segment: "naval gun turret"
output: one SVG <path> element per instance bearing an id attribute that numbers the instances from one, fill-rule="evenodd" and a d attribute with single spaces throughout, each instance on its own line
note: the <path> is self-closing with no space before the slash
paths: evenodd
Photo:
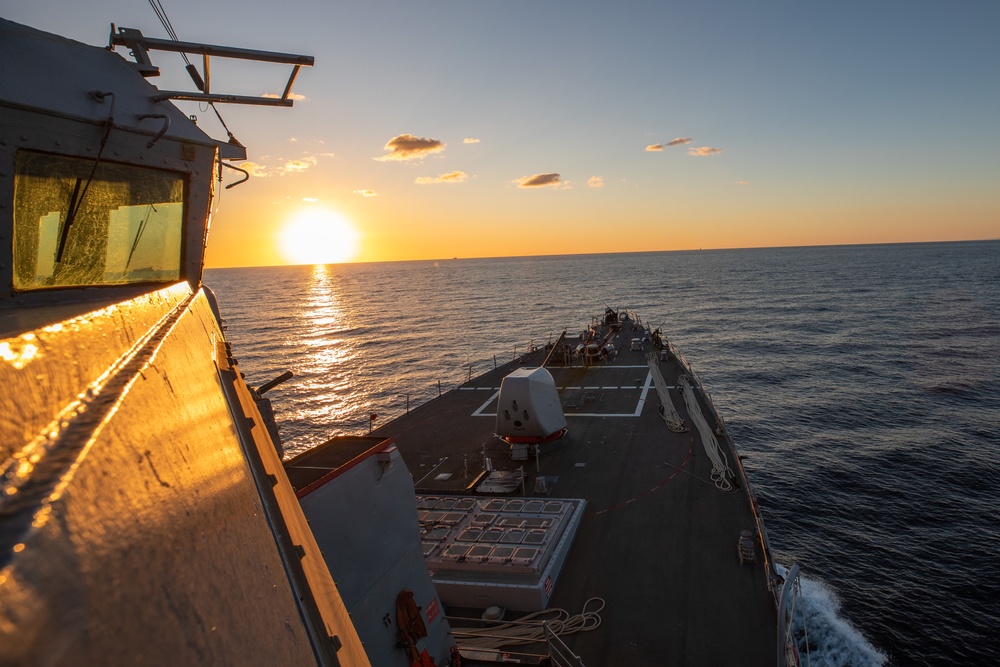
<path id="1" fill-rule="evenodd" d="M 498 399 L 496 433 L 503 441 L 511 444 L 511 455 L 514 460 L 526 460 L 529 447 L 536 447 L 557 442 L 566 435 L 566 420 L 553 376 L 544 368 L 516 369 L 502 380 Z"/>

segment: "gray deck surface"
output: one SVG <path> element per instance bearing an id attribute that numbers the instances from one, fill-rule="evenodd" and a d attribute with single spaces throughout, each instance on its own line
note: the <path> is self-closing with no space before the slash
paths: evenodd
<path id="1" fill-rule="evenodd" d="M 760 541 L 756 541 L 757 565 L 739 565 L 737 543 L 741 530 L 756 528 L 746 491 L 741 484 L 727 494 L 709 482 L 711 463 L 696 434 L 670 432 L 658 414 L 659 400 L 643 352 L 627 350 L 632 324 L 628 319 L 615 342 L 620 352 L 610 363 L 584 367 L 547 366 L 554 377 L 567 414 L 569 441 L 540 456 L 541 475 L 558 477 L 548 496 L 587 499 L 587 511 L 550 603 L 577 614 L 590 597 L 606 600 L 599 629 L 566 637 L 567 645 L 589 665 L 772 665 L 776 663 L 775 600 L 767 588 Z M 514 463 L 506 456 L 507 446 L 494 435 L 495 394 L 502 377 L 518 366 L 507 364 L 377 429 L 373 435 L 393 438 L 414 477 L 418 493 L 470 494 L 483 473 L 484 450 L 498 469 L 515 469 L 522 465 L 528 475 L 527 494 L 533 496 L 536 460 Z M 672 357 L 659 365 L 681 418 L 689 419 L 674 384 L 683 367 Z M 733 471 L 737 471 L 736 455 L 726 435 L 719 438 Z M 718 424 L 712 408 L 699 396 L 704 414 L 713 428 Z M 523 360 L 525 366 L 539 366 L 545 353 L 541 350 Z M 453 473 L 446 482 L 435 479 L 441 473 Z M 639 401 L 648 383 L 644 403 Z"/>

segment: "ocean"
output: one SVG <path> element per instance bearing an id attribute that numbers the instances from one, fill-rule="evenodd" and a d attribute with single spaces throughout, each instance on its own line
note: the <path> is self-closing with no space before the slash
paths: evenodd
<path id="1" fill-rule="evenodd" d="M 798 625 L 801 649 L 808 643 L 811 666 L 994 664 L 1000 656 L 1000 394 L 1000 241 L 976 242 L 641 253 L 208 270 L 204 282 L 216 292 L 236 358 L 255 387 L 290 368 L 296 378 L 271 391 L 287 455 L 316 445 L 333 434 L 367 432 L 371 413 L 379 425 L 534 346 L 580 330 L 606 306 L 628 309 L 668 336 L 698 373 L 727 422 L 761 506 L 772 548 L 779 562 L 800 564 L 804 575 Z"/>

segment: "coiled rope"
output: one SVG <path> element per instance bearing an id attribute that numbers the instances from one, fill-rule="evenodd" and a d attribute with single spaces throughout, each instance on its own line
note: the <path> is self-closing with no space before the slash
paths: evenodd
<path id="1" fill-rule="evenodd" d="M 606 604 L 603 598 L 593 596 L 584 603 L 581 613 L 571 616 L 566 610 L 559 608 L 548 609 L 530 614 L 515 621 L 503 622 L 487 628 L 473 628 L 459 629 L 454 626 L 454 622 L 461 619 L 449 619 L 452 623 L 452 632 L 460 648 L 481 649 L 498 649 L 504 647 L 546 642 L 544 623 L 558 637 L 597 629 L 601 624 L 600 612 Z M 590 610 L 592 604 L 597 607 Z"/>

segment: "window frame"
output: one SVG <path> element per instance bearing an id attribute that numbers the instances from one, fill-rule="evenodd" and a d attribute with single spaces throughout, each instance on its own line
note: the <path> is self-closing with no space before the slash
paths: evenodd
<path id="1" fill-rule="evenodd" d="M 16 200 L 12 208 L 12 285 L 14 294 L 93 287 L 118 287 L 130 285 L 166 285 L 178 282 L 184 274 L 186 249 L 184 241 L 187 235 L 188 217 L 186 213 L 189 187 L 189 181 L 184 173 L 161 168 L 103 159 L 99 163 L 93 177 L 97 182 L 101 171 L 101 166 L 109 165 L 135 171 L 142 179 L 142 172 L 151 173 L 169 177 L 175 183 L 179 183 L 181 190 L 180 202 L 168 202 L 181 204 L 177 245 L 177 258 L 170 263 L 176 270 L 176 276 L 161 279 L 135 280 L 125 280 L 118 282 L 108 282 L 97 280 L 92 282 L 48 285 L 35 285 L 28 287 L 18 287 L 16 277 L 18 262 L 16 242 L 18 226 Z M 64 162 L 68 166 L 73 162 L 86 173 L 96 160 L 73 156 L 57 154 L 20 147 L 14 153 L 14 187 L 13 192 L 16 198 L 18 185 L 17 181 L 22 159 L 28 159 L 33 156 Z M 108 209 L 109 217 L 109 226 L 106 231 L 106 247 L 110 250 L 110 214 L 113 209 Z M 20 223 L 30 225 L 29 220 Z M 37 249 L 34 261 L 38 261 Z M 118 207 L 123 208 L 124 203 Z"/>

